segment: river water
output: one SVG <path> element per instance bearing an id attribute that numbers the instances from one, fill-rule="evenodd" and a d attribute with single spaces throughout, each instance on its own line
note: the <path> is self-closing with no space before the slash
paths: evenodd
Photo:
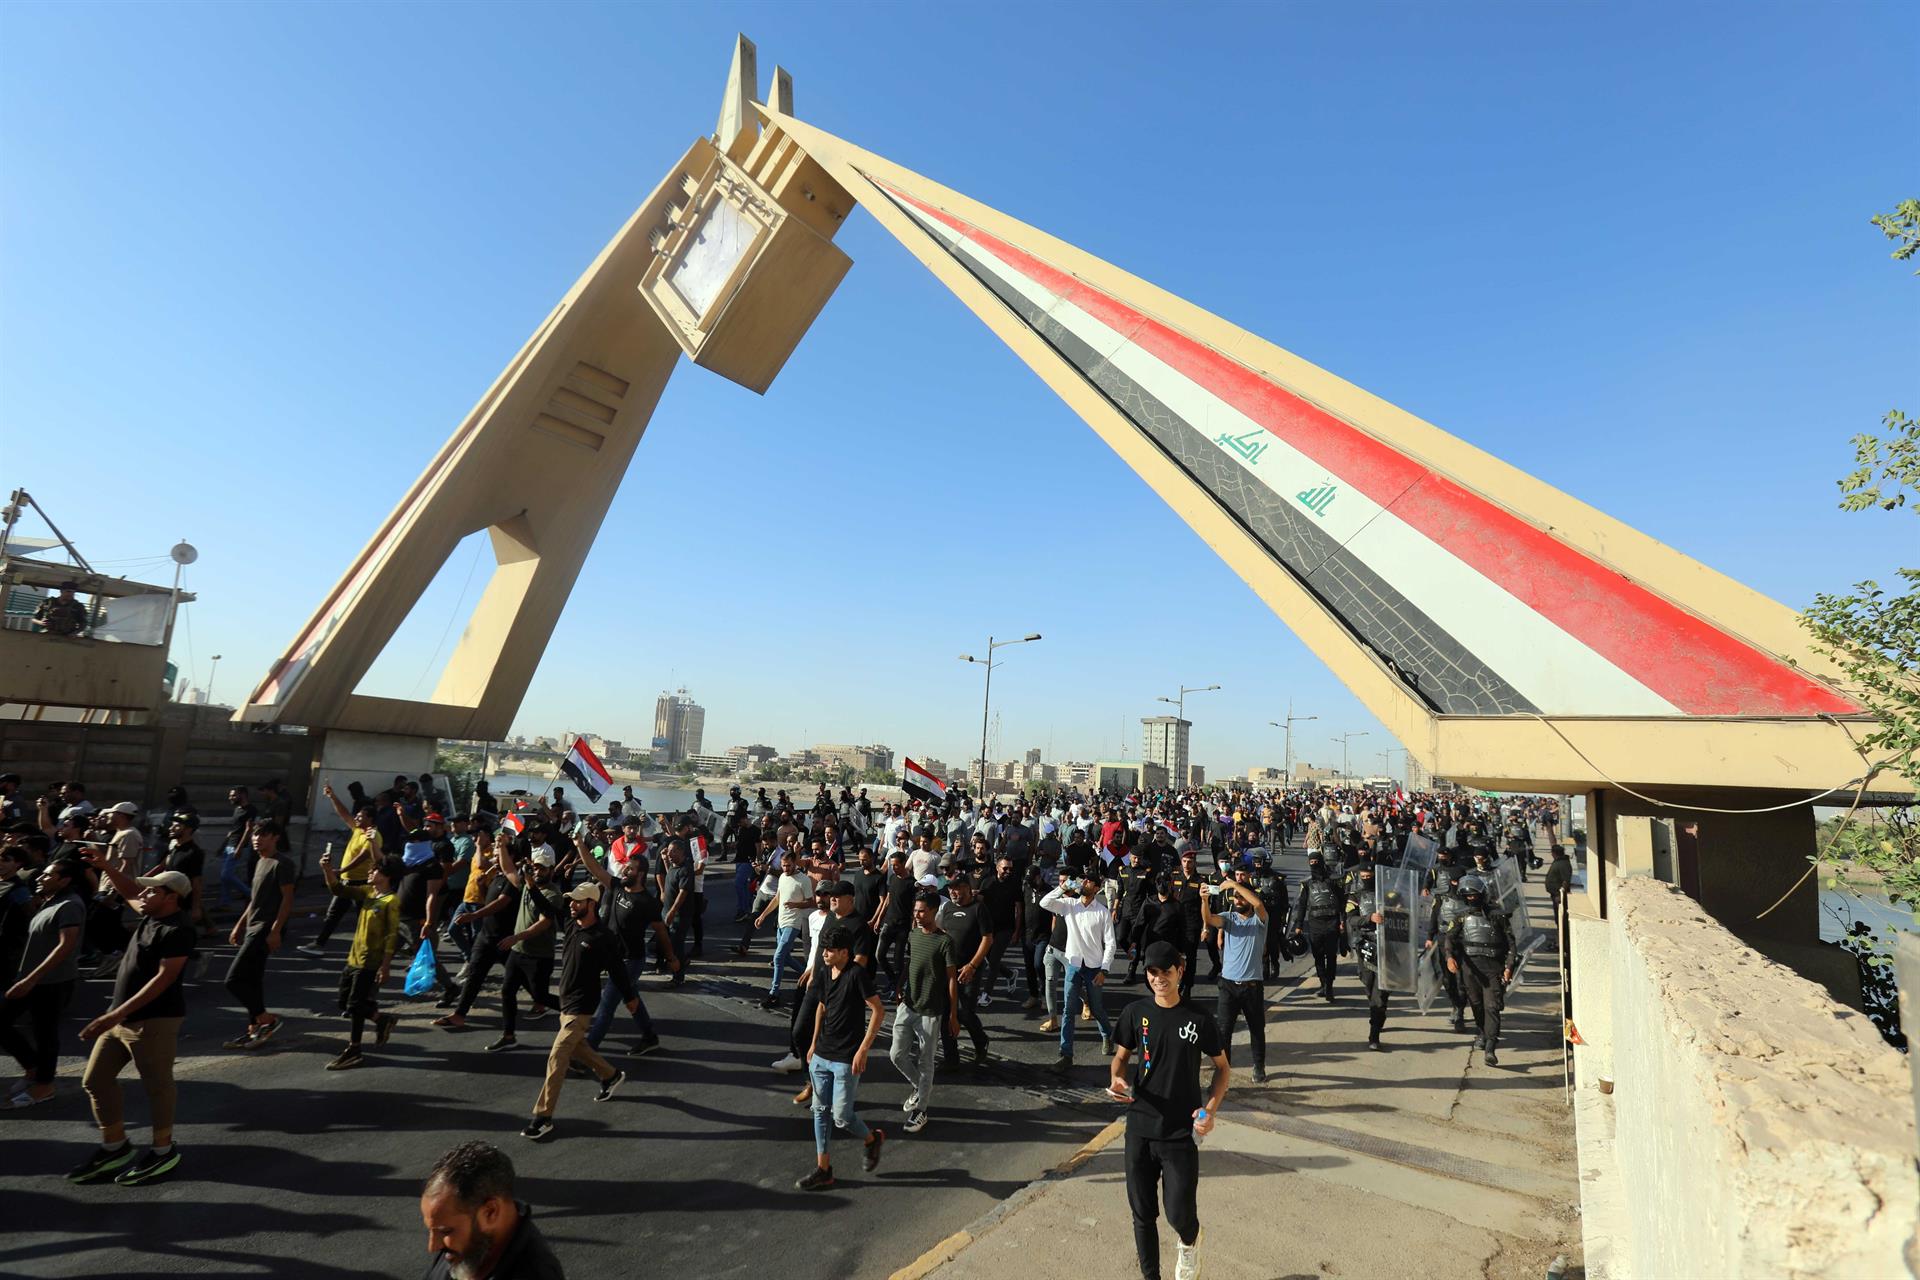
<path id="1" fill-rule="evenodd" d="M 634 795 L 649 812 L 683 812 L 695 802 L 693 789 L 662 788 L 633 785 Z M 513 791 L 522 790 L 532 794 L 549 792 L 553 783 L 550 775 L 533 775 L 522 773 L 494 773 L 487 778 L 490 789 L 503 806 Z M 562 777 L 558 782 L 577 806 L 585 801 L 577 785 Z M 617 783 L 596 807 L 603 813 L 609 800 L 621 798 L 624 784 Z M 710 792 L 708 797 L 717 807 L 727 794 L 723 789 L 716 793 Z"/>

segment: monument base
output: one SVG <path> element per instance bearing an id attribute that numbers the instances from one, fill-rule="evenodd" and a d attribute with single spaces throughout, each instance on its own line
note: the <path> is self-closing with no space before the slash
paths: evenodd
<path id="1" fill-rule="evenodd" d="M 412 779 L 434 770 L 438 739 L 434 737 L 372 733 L 342 730 L 325 730 L 316 753 L 310 781 L 310 831 L 316 835 L 342 833 L 346 829 L 322 790 L 329 783 L 344 804 L 351 808 L 348 785 L 358 781 L 370 798 L 393 785 L 396 775 Z"/>

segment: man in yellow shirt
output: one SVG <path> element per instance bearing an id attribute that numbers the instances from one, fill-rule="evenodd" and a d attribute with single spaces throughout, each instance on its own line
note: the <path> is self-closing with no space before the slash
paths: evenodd
<path id="1" fill-rule="evenodd" d="M 320 865 L 328 887 L 338 900 L 352 900 L 360 906 L 354 937 L 339 985 L 339 1008 L 351 1017 L 350 1043 L 346 1049 L 328 1064 L 328 1070 L 343 1070 L 363 1065 L 361 1043 L 367 1020 L 375 1021 L 377 1046 L 386 1044 L 398 1019 L 396 1014 L 380 1012 L 377 1006 L 378 989 L 387 981 L 396 944 L 402 930 L 395 888 L 406 869 L 398 857 L 386 857 L 372 867 L 370 883 L 347 884 L 333 867 L 331 854 L 323 854 Z"/>
<path id="2" fill-rule="evenodd" d="M 374 865 L 388 854 L 375 823 L 376 808 L 371 801 L 360 802 L 351 813 L 337 796 L 330 783 L 323 786 L 323 793 L 333 806 L 337 815 L 350 829 L 349 838 L 339 862 L 338 878 L 347 886 L 367 887 L 373 872 Z M 302 953 L 316 957 L 324 956 L 325 945 L 341 920 L 358 905 L 360 898 L 346 894 L 336 894 L 329 904 L 321 925 L 312 942 L 295 948 Z"/>

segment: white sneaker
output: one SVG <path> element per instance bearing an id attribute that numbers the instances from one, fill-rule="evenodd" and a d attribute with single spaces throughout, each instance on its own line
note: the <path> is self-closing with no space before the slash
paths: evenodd
<path id="1" fill-rule="evenodd" d="M 1198 1280 L 1199 1275 L 1197 1255 L 1201 1237 L 1197 1234 L 1195 1242 L 1191 1245 L 1176 1242 L 1176 1260 L 1174 1274 L 1175 1280 Z"/>
<path id="2" fill-rule="evenodd" d="M 771 1063 L 773 1069 L 786 1072 L 790 1072 L 799 1069 L 804 1065 L 803 1060 L 789 1053 Z"/>
<path id="3" fill-rule="evenodd" d="M 976 1006 L 983 1009 L 991 1006 L 993 1002 L 992 996 L 987 992 L 983 990 L 977 997 Z"/>
<path id="4" fill-rule="evenodd" d="M 918 1110 L 920 1105 L 920 1097 L 916 1090 L 902 1103 L 901 1110 L 907 1114 L 911 1114 Z"/>

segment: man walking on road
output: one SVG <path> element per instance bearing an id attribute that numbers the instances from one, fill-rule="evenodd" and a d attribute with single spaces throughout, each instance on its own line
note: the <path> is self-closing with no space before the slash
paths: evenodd
<path id="1" fill-rule="evenodd" d="M 291 911 L 296 877 L 293 865 L 281 855 L 282 828 L 269 818 L 253 823 L 252 845 L 257 858 L 248 905 L 232 928 L 229 940 L 238 947 L 225 980 L 226 988 L 247 1011 L 249 1020 L 244 1032 L 223 1046 L 230 1049 L 256 1049 L 280 1029 L 281 1017 L 267 1012 L 264 977 L 268 956 L 280 948 L 284 926 Z"/>
<path id="2" fill-rule="evenodd" d="M 1305 936 L 1311 951 L 1323 999 L 1332 1001 L 1338 953 L 1346 946 L 1344 913 L 1345 895 L 1339 884 L 1330 876 L 1324 857 L 1315 855 L 1308 858 L 1309 876 L 1296 903 L 1292 925 L 1295 936 Z"/>
<path id="3" fill-rule="evenodd" d="M 1197 1209 L 1198 1153 L 1195 1139 L 1209 1133 L 1229 1085 L 1230 1067 L 1217 1024 L 1208 1013 L 1180 997 L 1183 955 L 1170 943 L 1156 942 L 1147 947 L 1145 962 L 1151 997 L 1134 1000 L 1123 1014 L 1111 1070 L 1109 1096 L 1128 1103 L 1124 1166 L 1138 1262 L 1143 1280 L 1161 1280 L 1158 1221 L 1161 1199 L 1177 1236 L 1175 1280 L 1197 1280 L 1200 1231 Z M 1215 1066 L 1210 1095 L 1203 1103 L 1199 1077 L 1203 1058 Z"/>
<path id="4" fill-rule="evenodd" d="M 908 1117 L 903 1127 L 908 1133 L 918 1133 L 928 1121 L 941 1034 L 957 1035 L 958 967 L 951 939 L 938 927 L 936 916 L 941 900 L 933 889 L 922 889 L 913 900 L 913 931 L 908 939 L 905 980 L 893 1025 L 890 1058 L 913 1090 L 902 1106 Z"/>
<path id="5" fill-rule="evenodd" d="M 625 1073 L 612 1067 L 585 1041 L 604 979 L 612 979 L 631 1013 L 638 1013 L 638 992 L 626 971 L 617 943 L 598 918 L 599 884 L 583 882 L 565 894 L 573 925 L 568 934 L 561 963 L 560 1024 L 548 1059 L 544 1083 L 522 1136 L 537 1141 L 548 1137 L 554 1129 L 552 1116 L 571 1064 L 578 1060 L 601 1082 L 595 1101 L 607 1102 L 625 1079 Z"/>
<path id="6" fill-rule="evenodd" d="M 1447 968 L 1460 976 L 1473 1012 L 1478 1040 L 1488 1066 L 1498 1066 L 1497 1048 L 1506 983 L 1512 980 L 1515 945 L 1509 916 L 1488 906 L 1486 884 L 1477 874 L 1464 877 L 1461 887 L 1468 909 L 1453 922 L 1449 934 Z"/>
<path id="7" fill-rule="evenodd" d="M 395 890 L 405 870 L 400 857 L 386 857 L 371 867 L 371 880 L 364 883 L 346 883 L 332 864 L 331 854 L 324 853 L 319 863 L 329 890 L 337 899 L 353 902 L 358 910 L 355 932 L 339 985 L 339 1008 L 351 1018 L 349 1046 L 328 1064 L 328 1070 L 344 1070 L 363 1065 L 362 1040 L 367 1021 L 375 1022 L 377 1044 L 385 1046 L 399 1017 L 378 1010 L 378 993 L 388 980 L 391 962 L 402 927 Z"/>
<path id="8" fill-rule="evenodd" d="M 1255 1084 L 1265 1083 L 1264 951 L 1269 924 L 1267 906 L 1249 885 L 1249 873 L 1241 868 L 1223 887 L 1234 900 L 1226 913 L 1215 913 L 1211 892 L 1201 899 L 1205 926 L 1220 933 L 1220 971 L 1215 1011 L 1223 1053 L 1228 1055 L 1237 1018 L 1244 1015 L 1248 1024 L 1253 1065 L 1252 1079 Z"/>
<path id="9" fill-rule="evenodd" d="M 1075 1022 L 1073 1011 L 1083 1000 L 1092 1012 L 1101 1035 L 1103 1055 L 1111 1053 L 1114 1031 L 1104 1006 L 1103 988 L 1115 956 L 1117 940 L 1110 909 L 1099 896 L 1100 882 L 1098 875 L 1090 865 L 1080 879 L 1065 879 L 1041 899 L 1039 906 L 1062 919 L 1066 927 L 1064 999 L 1059 1016 L 1059 1056 L 1052 1067 L 1062 1075 L 1071 1071 Z"/>
<path id="10" fill-rule="evenodd" d="M 821 1191 L 835 1186 L 830 1153 L 830 1134 L 836 1125 L 865 1143 L 863 1169 L 870 1174 L 878 1165 L 886 1135 L 884 1129 L 868 1127 L 855 1112 L 857 1088 L 884 1015 L 869 966 L 854 962 L 855 929 L 844 912 L 824 933 L 821 945 L 825 990 L 817 1005 L 807 1054 L 816 1145 L 816 1168 L 796 1183 L 802 1191 Z"/>
<path id="11" fill-rule="evenodd" d="M 90 848 L 85 855 L 142 919 L 120 962 L 109 1010 L 82 1027 L 81 1039 L 95 1042 L 81 1081 L 103 1139 L 98 1151 L 67 1174 L 69 1182 L 88 1183 L 113 1175 L 116 1182 L 133 1185 L 160 1180 L 173 1171 L 181 1158 L 173 1142 L 175 1094 L 173 1072 L 178 1034 L 185 1013 L 183 971 L 196 946 L 196 934 L 184 911 L 192 887 L 186 876 L 172 871 L 136 880 L 112 866 L 103 848 Z M 123 1096 L 117 1077 L 130 1061 L 135 1065 L 147 1094 L 153 1146 L 137 1160 L 124 1126 Z"/>

